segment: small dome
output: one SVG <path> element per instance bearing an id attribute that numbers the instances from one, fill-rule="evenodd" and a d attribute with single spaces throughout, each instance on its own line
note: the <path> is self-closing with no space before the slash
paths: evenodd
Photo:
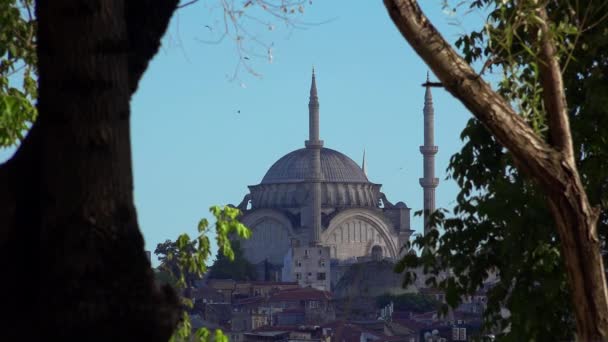
<path id="1" fill-rule="evenodd" d="M 312 173 L 309 154 L 311 151 L 304 148 L 289 153 L 281 158 L 272 165 L 262 180 L 261 184 L 301 182 L 311 178 Z M 345 155 L 337 151 L 327 148 L 321 148 L 321 168 L 325 182 L 364 183 L 369 183 L 368 179 L 361 168 L 351 159 Z"/>

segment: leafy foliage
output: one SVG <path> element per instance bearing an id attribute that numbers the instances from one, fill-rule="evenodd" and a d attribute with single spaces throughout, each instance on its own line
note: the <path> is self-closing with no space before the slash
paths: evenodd
<path id="1" fill-rule="evenodd" d="M 37 112 L 33 103 L 37 97 L 37 87 L 35 79 L 36 69 L 35 34 L 36 21 L 32 14 L 33 0 L 0 0 L 0 148 L 11 146 L 22 139 L 24 133 L 35 119 Z"/>
<path id="2" fill-rule="evenodd" d="M 166 265 L 170 262 L 174 262 L 171 267 L 165 267 L 163 270 L 176 280 L 176 289 L 181 292 L 188 287 L 187 275 L 193 275 L 199 278 L 207 271 L 207 262 L 211 254 L 211 246 L 209 236 L 211 230 L 207 219 L 201 219 L 198 225 L 199 235 L 193 240 L 186 234 L 180 235 L 175 242 L 169 241 L 158 245 L 157 251 L 163 251 L 161 262 Z M 215 226 L 216 240 L 220 253 L 229 260 L 234 260 L 235 253 L 232 247 L 230 237 L 235 236 L 242 238 L 249 238 L 251 234 L 250 230 L 237 220 L 241 213 L 239 209 L 228 206 L 222 207 L 214 206 L 209 209 L 216 220 Z M 200 328 L 192 336 L 192 326 L 188 313 L 184 309 L 181 322 L 169 342 L 178 342 L 191 340 L 203 342 L 209 341 L 228 342 L 228 338 L 218 329 L 212 334 L 207 328 Z M 193 303 L 191 299 L 182 297 L 182 303 L 185 308 L 193 308 Z"/>
<path id="3" fill-rule="evenodd" d="M 158 244 L 154 252 L 158 257 L 158 258 L 161 263 L 158 269 L 162 274 L 170 283 L 176 285 L 177 279 L 173 279 L 171 275 L 176 275 L 180 274 L 179 261 L 175 256 L 179 253 L 178 241 L 165 240 L 167 241 Z M 183 275 L 186 288 L 194 285 L 194 281 L 200 279 L 199 275 L 195 273 L 189 272 L 186 270 Z M 196 250 L 195 241 L 190 241 L 187 246 L 183 247 L 186 253 L 194 253 Z M 175 280 L 175 284 L 172 280 Z"/>
<path id="4" fill-rule="evenodd" d="M 407 269 L 422 266 L 429 276 L 428 283 L 445 291 L 447 302 L 455 308 L 464 296 L 473 294 L 490 275 L 497 275 L 499 280 L 488 294 L 488 306 L 484 315 L 485 326 L 509 331 L 500 337 L 505 341 L 571 339 L 574 326 L 570 297 L 562 260 L 559 240 L 543 194 L 517 170 L 512 158 L 476 119 L 471 119 L 461 134 L 465 146 L 449 160 L 448 174 L 460 187 L 456 205 L 450 213 L 442 209 L 433 214 L 436 225 L 445 231 L 440 237 L 437 232 L 415 239 L 414 244 L 426 251 L 419 256 L 407 255 L 397 264 L 396 271 L 405 272 L 404 283 L 411 283 L 416 275 Z M 608 4 L 602 2 L 580 1 L 575 9 L 565 1 L 543 2 L 553 22 L 552 33 L 557 38 L 565 86 L 577 163 L 591 203 L 602 207 L 598 229 L 601 237 L 605 242 L 608 224 L 608 108 L 605 95 L 608 91 L 608 22 L 605 15 Z M 481 72 L 498 71 L 503 75 L 497 90 L 509 100 L 535 131 L 546 139 L 546 117 L 541 99 L 542 91 L 539 81 L 538 41 L 532 28 L 535 20 L 532 2 L 476 0 L 468 2 L 471 9 L 491 8 L 488 20 L 483 28 L 463 36 L 456 42 L 468 62 L 483 62 Z M 446 270 L 451 270 L 452 276 L 440 277 Z M 509 309 L 510 315 L 501 314 L 501 308 Z"/>
<path id="5" fill-rule="evenodd" d="M 240 280 L 256 280 L 256 272 L 255 268 L 244 256 L 239 240 L 232 241 L 232 248 L 234 252 L 234 259 L 232 260 L 218 251 L 215 262 L 213 264 L 209 269 L 208 278 L 213 279 L 231 279 L 239 281 Z"/>

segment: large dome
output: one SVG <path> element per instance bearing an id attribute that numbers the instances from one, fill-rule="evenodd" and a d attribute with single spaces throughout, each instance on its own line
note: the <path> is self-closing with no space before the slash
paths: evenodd
<path id="1" fill-rule="evenodd" d="M 311 151 L 304 148 L 289 153 L 281 158 L 272 165 L 262 180 L 261 184 L 291 183 L 304 181 L 311 178 L 310 155 Z M 320 153 L 321 159 L 321 168 L 325 182 L 358 183 L 370 183 L 362 169 L 351 159 L 345 155 L 337 151 L 327 148 L 322 148 Z"/>

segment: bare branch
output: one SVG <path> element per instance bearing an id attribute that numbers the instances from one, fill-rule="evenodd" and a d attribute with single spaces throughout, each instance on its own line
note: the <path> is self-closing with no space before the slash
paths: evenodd
<path id="1" fill-rule="evenodd" d="M 234 81 L 239 79 L 238 75 L 239 71 L 243 70 L 256 77 L 262 76 L 254 69 L 254 60 L 266 59 L 270 64 L 274 60 L 273 51 L 274 42 L 266 40 L 265 32 L 274 31 L 276 24 L 283 23 L 289 30 L 300 29 L 305 29 L 311 26 L 330 22 L 335 19 L 331 19 L 318 23 L 311 23 L 298 20 L 300 16 L 311 2 L 306 0 L 251 0 L 240 3 L 233 0 L 217 0 L 217 8 L 221 8 L 221 13 L 223 25 L 216 30 L 208 25 L 210 35 L 214 36 L 210 39 L 195 38 L 199 42 L 215 44 L 220 43 L 227 37 L 231 38 L 234 42 L 238 57 L 233 74 L 228 80 Z M 190 5 L 191 1 L 182 5 Z M 262 31 L 256 30 L 262 28 Z"/>
<path id="2" fill-rule="evenodd" d="M 537 8 L 537 13 L 540 19 L 538 26 L 541 40 L 539 68 L 540 77 L 543 88 L 543 100 L 547 114 L 551 144 L 558 150 L 562 152 L 564 157 L 571 163 L 574 164 L 574 160 L 572 140 L 567 110 L 567 106 L 560 65 L 559 64 L 554 41 L 549 28 L 549 19 L 546 10 L 542 5 Z"/>
<path id="3" fill-rule="evenodd" d="M 198 2 L 200 0 L 193 0 L 189 1 L 183 4 L 178 5 L 177 8 L 178 9 L 180 9 L 188 6 Z"/>

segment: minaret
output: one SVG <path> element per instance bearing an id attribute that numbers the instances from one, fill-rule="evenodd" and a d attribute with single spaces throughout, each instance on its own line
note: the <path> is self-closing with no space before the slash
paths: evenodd
<path id="1" fill-rule="evenodd" d="M 320 155 L 323 145 L 323 141 L 319 140 L 319 103 L 317 93 L 315 73 L 313 66 L 312 75 L 312 80 L 310 92 L 309 107 L 309 138 L 305 143 L 305 147 L 309 150 L 311 170 L 311 174 L 308 180 L 311 184 L 310 218 L 312 233 L 311 244 L 316 245 L 320 244 L 321 226 L 321 183 L 323 179 L 323 175 L 321 169 L 321 160 Z"/>
<path id="2" fill-rule="evenodd" d="M 428 216 L 435 211 L 435 189 L 438 185 L 439 179 L 435 177 L 435 155 L 438 151 L 438 147 L 434 145 L 434 112 L 431 91 L 433 84 L 429 80 L 429 76 L 427 71 L 427 81 L 422 85 L 426 87 L 425 95 L 425 99 L 423 111 L 424 119 L 424 145 L 419 147 L 423 157 L 423 167 L 424 177 L 419 179 L 420 184 L 424 192 L 423 198 L 424 220 L 424 233 L 425 235 L 433 228 L 428 225 Z"/>

